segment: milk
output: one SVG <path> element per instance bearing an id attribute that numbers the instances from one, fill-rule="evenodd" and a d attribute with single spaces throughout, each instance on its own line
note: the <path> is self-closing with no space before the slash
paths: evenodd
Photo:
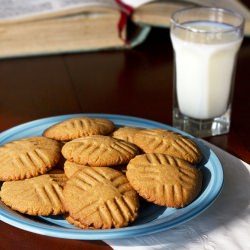
<path id="1" fill-rule="evenodd" d="M 198 119 L 210 119 L 221 115 L 227 111 L 230 94 L 234 68 L 237 53 L 241 44 L 242 39 L 238 37 L 237 33 L 230 33 L 230 37 L 222 38 L 225 40 L 221 40 L 220 33 L 215 34 L 218 37 L 209 37 L 213 33 L 208 33 L 205 41 L 186 41 L 183 34 L 180 32 L 176 34 L 172 32 L 171 35 L 172 42 L 175 53 L 176 67 L 176 88 L 178 105 L 181 113 L 190 117 Z M 222 31 L 229 30 L 231 26 L 210 22 L 194 22 L 186 24 L 193 29 L 201 29 L 204 31 Z"/>

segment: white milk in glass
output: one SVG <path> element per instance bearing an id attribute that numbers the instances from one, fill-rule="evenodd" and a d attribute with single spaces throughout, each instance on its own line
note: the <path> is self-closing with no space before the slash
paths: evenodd
<path id="1" fill-rule="evenodd" d="M 181 33 L 175 34 L 171 33 L 171 37 L 175 53 L 176 67 L 176 83 L 177 99 L 180 111 L 185 115 L 197 119 L 210 119 L 222 115 L 227 110 L 231 87 L 235 61 L 237 53 L 241 44 L 242 40 L 238 38 L 237 33 L 233 34 L 234 38 L 231 33 L 230 41 L 220 40 L 220 33 L 215 34 L 209 33 L 206 36 L 205 44 L 200 41 L 192 41 L 192 42 L 185 40 Z M 185 24 L 193 29 L 201 29 L 204 31 L 222 31 L 222 32 L 231 28 L 231 26 L 210 22 L 193 22 Z M 219 36 L 214 39 L 215 35 Z M 209 42 L 211 38 L 211 43 Z"/>

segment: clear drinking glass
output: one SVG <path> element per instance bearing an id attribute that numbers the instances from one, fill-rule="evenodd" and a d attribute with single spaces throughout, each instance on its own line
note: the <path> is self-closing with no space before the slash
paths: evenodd
<path id="1" fill-rule="evenodd" d="M 204 137 L 228 133 L 230 128 L 231 110 L 233 94 L 234 80 L 234 76 L 238 52 L 243 39 L 244 19 L 241 15 L 230 10 L 215 8 L 197 7 L 176 11 L 171 18 L 170 34 L 174 52 L 174 66 L 175 70 L 174 74 L 173 99 L 173 126 L 198 137 Z"/>

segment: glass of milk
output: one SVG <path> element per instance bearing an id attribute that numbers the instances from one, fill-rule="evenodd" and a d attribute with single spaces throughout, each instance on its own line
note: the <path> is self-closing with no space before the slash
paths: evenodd
<path id="1" fill-rule="evenodd" d="M 229 133 L 234 81 L 234 74 L 236 65 L 237 55 L 243 38 L 244 20 L 242 16 L 237 13 L 225 9 L 201 7 L 195 7 L 177 11 L 171 16 L 170 34 L 174 52 L 174 75 L 173 126 L 198 137 L 205 137 L 223 134 Z"/>

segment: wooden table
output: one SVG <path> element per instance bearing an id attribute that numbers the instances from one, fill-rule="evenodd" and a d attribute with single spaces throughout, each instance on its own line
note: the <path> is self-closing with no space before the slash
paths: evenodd
<path id="1" fill-rule="evenodd" d="M 172 90 L 173 68 L 173 54 L 169 36 L 169 31 L 165 29 L 154 29 L 146 41 L 136 48 L 130 50 L 106 51 L 95 53 L 87 53 L 3 60 L 0 61 L 0 131 L 10 128 L 19 124 L 41 118 L 64 114 L 81 113 L 108 113 L 135 116 L 154 120 L 171 125 L 172 121 Z M 235 93 L 234 97 L 231 130 L 229 134 L 207 138 L 206 140 L 222 148 L 250 164 L 250 114 L 249 110 L 250 82 L 250 39 L 246 37 L 240 51 L 236 77 Z M 91 241 L 69 240 L 43 236 L 21 230 L 0 221 L 0 248 L 4 250 L 23 249 L 61 249 L 66 250 L 75 249 L 112 249 L 101 241 Z"/>

